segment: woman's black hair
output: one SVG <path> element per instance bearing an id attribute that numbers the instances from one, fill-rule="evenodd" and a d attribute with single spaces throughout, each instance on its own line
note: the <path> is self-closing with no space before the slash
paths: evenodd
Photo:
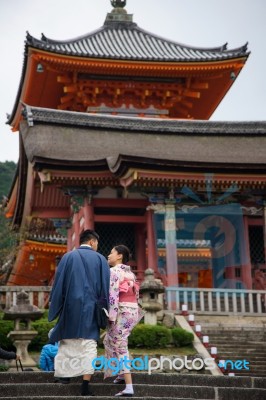
<path id="1" fill-rule="evenodd" d="M 127 264 L 130 258 L 130 251 L 127 246 L 121 244 L 121 245 L 114 246 L 114 248 L 117 252 L 117 253 L 122 255 L 122 262 L 123 264 Z"/>

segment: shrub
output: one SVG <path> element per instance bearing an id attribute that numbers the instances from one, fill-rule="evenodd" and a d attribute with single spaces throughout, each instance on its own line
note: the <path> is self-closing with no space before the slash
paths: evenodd
<path id="1" fill-rule="evenodd" d="M 13 351 L 15 350 L 15 346 L 14 348 L 11 338 L 7 338 L 8 333 L 13 330 L 14 330 L 14 322 L 12 321 L 3 320 L 3 315 L 1 315 L 0 324 L 0 343 L 2 348 L 9 351 Z"/>
<path id="2" fill-rule="evenodd" d="M 7 372 L 9 368 L 7 365 L 0 364 L 0 372 Z"/>
<path id="3" fill-rule="evenodd" d="M 172 328 L 172 335 L 173 343 L 176 347 L 180 347 L 190 345 L 192 344 L 194 338 L 193 334 L 181 328 L 176 327 L 178 328 Z"/>
<path id="4" fill-rule="evenodd" d="M 163 326 L 155 325 L 151 325 L 139 324 L 133 329 L 129 338 L 129 346 L 134 347 L 159 348 L 157 347 L 163 348 L 170 344 L 171 340 L 171 330 Z"/>
<path id="5" fill-rule="evenodd" d="M 47 344 L 48 340 L 48 333 L 51 328 L 55 325 L 55 322 L 49 323 L 47 319 L 47 312 L 44 317 L 39 320 L 32 322 L 32 329 L 37 331 L 38 333 L 32 341 L 29 346 L 29 351 L 39 351 L 42 349 L 43 345 Z M 14 322 L 7 320 L 3 320 L 3 313 L 0 316 L 0 343 L 2 348 L 9 351 L 14 351 L 16 350 L 11 340 L 7 336 L 10 331 L 14 330 Z"/>
<path id="6" fill-rule="evenodd" d="M 38 332 L 38 334 L 34 337 L 29 346 L 29 350 L 32 351 L 40 351 L 44 345 L 48 343 L 48 333 L 50 330 L 55 324 L 55 322 L 49 323 L 46 319 L 43 319 L 32 322 L 32 328 Z"/>

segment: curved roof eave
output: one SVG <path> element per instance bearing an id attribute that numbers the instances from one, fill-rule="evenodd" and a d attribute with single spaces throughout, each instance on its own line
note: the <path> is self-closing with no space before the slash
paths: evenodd
<path id="1" fill-rule="evenodd" d="M 266 164 L 253 165 L 244 163 L 236 162 L 234 164 L 230 163 L 221 162 L 201 161 L 200 163 L 197 161 L 192 161 L 177 159 L 177 160 L 162 158 L 150 158 L 139 156 L 135 154 L 131 155 L 120 153 L 117 157 L 112 159 L 108 162 L 110 170 L 113 173 L 115 177 L 120 178 L 130 170 L 138 169 L 152 171 L 167 171 L 180 170 L 188 172 L 204 172 L 208 173 L 210 171 L 218 173 L 232 173 L 232 164 L 234 171 L 241 171 L 242 174 L 265 174 L 266 168 Z"/>
<path id="2" fill-rule="evenodd" d="M 182 44 L 149 32 L 139 27 L 135 24 L 124 23 L 118 26 L 107 25 L 85 35 L 69 40 L 62 41 L 49 39 L 43 33 L 41 39 L 37 39 L 27 33 L 27 45 L 34 48 L 60 55 L 64 54 L 69 56 L 95 58 L 129 60 L 133 61 L 172 62 L 195 62 L 218 61 L 239 57 L 248 56 L 247 47 L 248 43 L 234 49 L 227 49 L 227 43 L 217 47 L 209 48 L 194 47 Z"/>
<path id="3" fill-rule="evenodd" d="M 26 70 L 28 57 L 28 47 L 27 40 L 25 40 L 23 64 L 22 67 L 21 75 L 18 89 L 13 108 L 11 114 L 8 114 L 6 124 L 11 126 L 16 114 L 19 102 L 20 102 L 22 89 L 25 75 L 26 74 Z M 27 31 L 26 33 L 27 37 L 29 34 Z"/>
<path id="4" fill-rule="evenodd" d="M 139 27 L 134 23 L 126 23 L 118 25 L 107 24 L 88 34 L 69 40 L 61 41 L 49 39 L 43 33 L 41 39 L 35 39 L 28 31 L 26 34 L 24 57 L 22 71 L 18 90 L 12 111 L 5 123 L 12 126 L 12 124 L 18 111 L 18 105 L 21 98 L 21 94 L 26 71 L 27 67 L 28 53 L 29 48 L 46 51 L 55 54 L 79 57 L 97 58 L 119 60 L 159 62 L 211 62 L 224 61 L 239 58 L 248 58 L 250 52 L 247 52 L 247 43 L 238 48 L 229 50 L 227 48 L 227 43 L 217 47 L 211 48 L 198 48 L 181 44 L 170 40 L 149 32 Z M 95 53 L 84 52 L 84 49 L 93 48 L 94 44 L 89 43 L 90 47 L 82 42 L 88 40 L 95 41 L 96 36 L 98 38 L 97 42 L 101 49 L 97 54 L 97 47 Z M 108 48 L 99 35 L 114 35 L 109 37 L 110 44 L 115 43 L 114 47 L 109 46 L 109 48 L 113 48 L 112 53 Z M 119 44 L 125 35 L 123 45 L 127 44 L 124 51 Z M 74 51 L 70 48 L 75 45 L 75 49 L 80 47 L 80 51 Z M 140 43 L 144 36 L 147 42 Z M 130 42 L 130 40 L 137 40 L 137 43 Z M 138 39 L 133 39 L 135 34 Z M 125 32 L 132 32 L 126 35 Z"/>
<path id="5" fill-rule="evenodd" d="M 144 132 L 152 135 L 156 132 L 160 132 L 161 136 L 169 134 L 176 135 L 186 133 L 186 135 L 199 135 L 218 136 L 216 135 L 227 136 L 234 135 L 239 137 L 244 136 L 266 136 L 266 121 L 218 121 L 190 120 L 155 118 L 148 118 L 127 116 L 100 114 L 93 114 L 73 111 L 57 110 L 30 106 L 25 104 L 22 115 L 30 128 L 36 124 L 52 124 L 56 126 L 70 126 L 103 130 L 116 130 L 126 132 Z"/>

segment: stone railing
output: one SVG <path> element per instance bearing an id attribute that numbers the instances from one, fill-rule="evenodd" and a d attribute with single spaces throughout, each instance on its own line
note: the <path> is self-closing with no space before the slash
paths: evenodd
<path id="1" fill-rule="evenodd" d="M 190 312 L 201 314 L 212 314 L 217 315 L 236 314 L 243 315 L 266 314 L 266 291 L 235 289 L 215 289 L 193 288 L 188 288 L 166 287 L 166 294 L 167 308 L 173 311 L 180 312 L 182 309 L 182 304 L 187 304 L 189 313 Z"/>
<path id="2" fill-rule="evenodd" d="M 187 304 L 189 312 L 204 314 L 223 315 L 232 314 L 247 315 L 262 314 L 266 314 L 266 291 L 234 289 L 216 289 L 194 288 L 187 288 L 167 287 L 165 292 L 167 305 L 167 309 L 176 312 L 180 312 L 182 308 L 182 304 Z M 23 290 L 29 294 L 29 299 L 31 304 L 35 305 L 41 309 L 48 308 L 48 304 L 51 286 L 0 286 L 0 310 L 7 309 L 16 304 L 16 297 L 19 292 Z"/>
<path id="3" fill-rule="evenodd" d="M 0 310 L 8 309 L 12 306 L 17 304 L 17 294 L 23 290 L 29 294 L 29 298 L 30 304 L 35 305 L 39 308 L 43 309 L 48 307 L 49 297 L 51 289 L 51 286 L 0 286 Z"/>

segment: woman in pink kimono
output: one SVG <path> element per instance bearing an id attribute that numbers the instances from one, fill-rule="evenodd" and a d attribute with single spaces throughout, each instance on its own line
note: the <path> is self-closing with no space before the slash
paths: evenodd
<path id="1" fill-rule="evenodd" d="M 134 326 L 139 322 L 143 315 L 141 309 L 138 305 L 139 291 L 139 286 L 136 281 L 136 277 L 127 264 L 129 260 L 130 254 L 129 249 L 123 245 L 119 245 L 114 247 L 108 257 L 108 262 L 111 267 L 110 282 L 109 309 L 109 322 L 104 342 L 106 359 L 116 358 L 117 360 L 124 359 L 129 359 L 128 344 L 128 338 Z M 115 395 L 116 396 L 132 397 L 134 392 L 131 375 L 129 365 L 123 365 L 119 375 L 114 381 L 114 383 L 126 383 L 126 388 Z M 113 372 L 109 367 L 105 371 L 105 378 L 111 376 Z"/>

